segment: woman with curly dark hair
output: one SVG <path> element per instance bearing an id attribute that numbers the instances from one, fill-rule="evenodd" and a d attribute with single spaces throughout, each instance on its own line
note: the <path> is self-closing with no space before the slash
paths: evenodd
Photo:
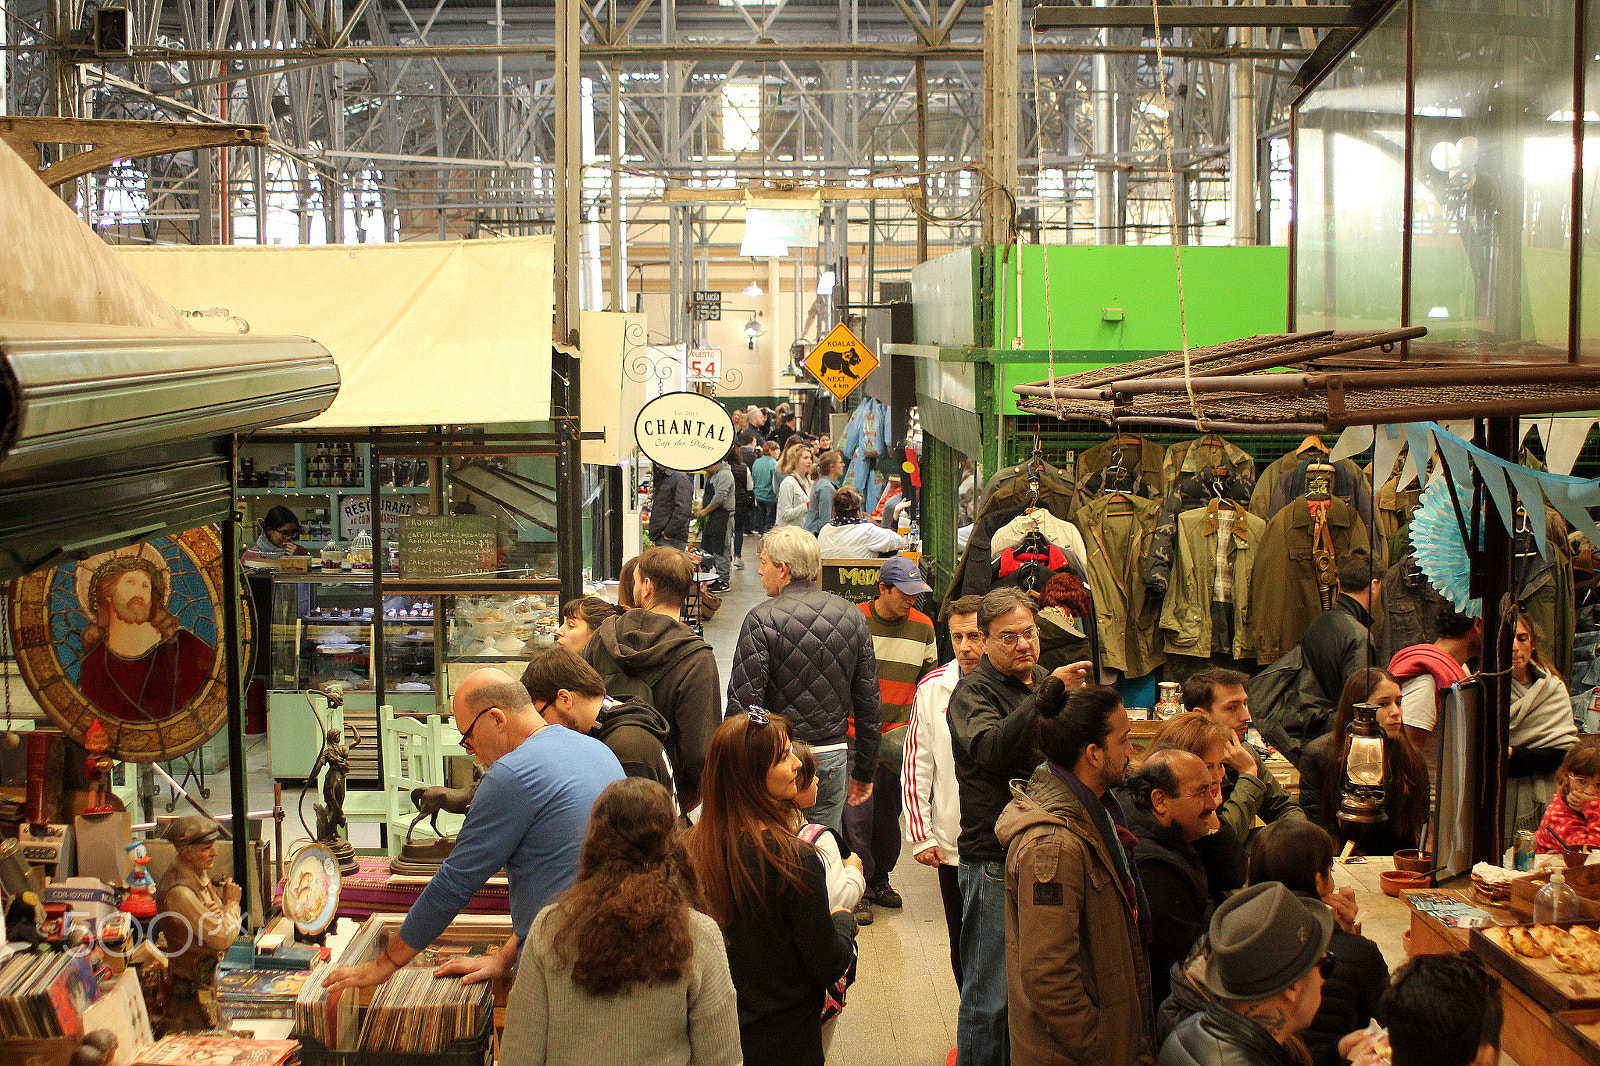
<path id="1" fill-rule="evenodd" d="M 1368 828 L 1359 842 L 1367 855 L 1391 854 L 1396 850 L 1416 847 L 1428 819 L 1430 800 L 1429 774 L 1423 757 L 1401 727 L 1400 683 L 1387 671 L 1376 667 L 1355 672 L 1347 681 L 1330 732 L 1306 746 L 1301 762 L 1300 804 L 1306 815 L 1342 841 L 1346 836 L 1337 818 L 1344 778 L 1344 744 L 1355 705 L 1364 701 L 1378 707 L 1377 721 L 1384 734 L 1384 754 L 1386 766 L 1385 799 L 1387 821 Z"/>
<path id="2" fill-rule="evenodd" d="M 823 1066 L 822 1017 L 825 993 L 854 962 L 856 924 L 847 908 L 830 908 L 824 865 L 816 849 L 796 836 L 794 810 L 799 762 L 793 752 L 784 718 L 754 708 L 727 718 L 712 737 L 703 772 L 701 817 L 688 839 L 688 851 L 704 907 L 722 929 L 737 997 L 744 1066 Z"/>
<path id="3" fill-rule="evenodd" d="M 501 1062 L 585 1066 L 591 1063 L 702 1066 L 735 1066 L 741 1061 L 736 1002 L 720 931 L 714 921 L 691 908 L 688 869 L 670 795 L 659 783 L 643 778 L 626 778 L 607 787 L 595 801 L 576 883 L 535 918 L 520 957 L 517 979 L 507 1003 Z"/>

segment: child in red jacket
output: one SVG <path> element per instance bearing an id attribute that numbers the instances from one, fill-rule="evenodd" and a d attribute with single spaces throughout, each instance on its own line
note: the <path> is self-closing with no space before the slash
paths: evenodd
<path id="1" fill-rule="evenodd" d="M 1572 849 L 1588 846 L 1600 847 L 1600 739 L 1590 737 L 1571 748 L 1557 772 L 1558 785 L 1555 794 L 1547 806 L 1536 837 L 1536 850 L 1540 853 L 1557 853 L 1564 850 L 1557 837 Z"/>

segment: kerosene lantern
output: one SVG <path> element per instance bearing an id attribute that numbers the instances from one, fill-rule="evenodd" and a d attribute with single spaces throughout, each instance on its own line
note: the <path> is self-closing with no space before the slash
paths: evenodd
<path id="1" fill-rule="evenodd" d="M 1364 701 L 1352 707 L 1352 718 L 1348 725 L 1342 760 L 1344 778 L 1341 801 L 1337 814 L 1341 827 L 1347 830 L 1362 828 L 1386 821 L 1384 780 L 1386 773 L 1383 732 L 1377 722 L 1377 707 Z"/>

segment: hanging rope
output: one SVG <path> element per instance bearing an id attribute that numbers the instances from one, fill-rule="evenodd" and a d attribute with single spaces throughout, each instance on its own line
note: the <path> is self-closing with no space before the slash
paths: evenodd
<path id="1" fill-rule="evenodd" d="M 1167 175 L 1171 192 L 1171 208 L 1170 231 L 1174 252 L 1185 389 L 1191 413 L 1195 421 L 1196 431 L 1203 432 L 1207 428 L 1193 387 L 1191 354 L 1187 330 L 1185 289 L 1183 280 L 1182 251 L 1177 179 L 1172 150 L 1172 118 L 1167 89 L 1167 80 L 1159 2 L 1151 2 L 1156 50 L 1158 99 L 1162 114 L 1163 146 Z"/>
<path id="2" fill-rule="evenodd" d="M 1045 265 L 1043 291 L 1046 320 L 1047 355 L 1051 388 L 1051 397 L 1057 419 L 1065 419 L 1061 398 L 1056 391 L 1056 373 L 1054 365 L 1054 343 L 1051 274 L 1048 268 L 1048 256 L 1044 256 Z M 1035 129 L 1038 163 L 1036 170 L 1036 184 L 1043 175 L 1045 149 L 1041 81 L 1037 49 L 1037 34 L 1030 34 L 1029 38 L 1033 67 L 1033 91 L 1035 102 Z M 1043 201 L 1041 197 L 1039 206 L 1042 212 Z"/>

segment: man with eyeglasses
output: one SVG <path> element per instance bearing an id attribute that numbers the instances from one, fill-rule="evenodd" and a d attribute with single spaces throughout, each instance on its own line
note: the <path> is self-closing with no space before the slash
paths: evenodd
<path id="1" fill-rule="evenodd" d="M 951 696 L 948 714 L 961 807 L 958 878 L 963 902 L 961 944 L 963 978 L 958 1026 L 958 1066 L 1004 1066 L 1009 1060 L 1005 926 L 1005 849 L 995 835 L 995 822 L 1011 799 L 1010 781 L 1029 778 L 1042 759 L 1035 742 L 1037 710 L 1034 700 L 1037 685 L 1052 674 L 1038 665 L 1040 646 L 1036 604 L 1016 588 L 1001 588 L 984 595 L 978 610 L 978 624 L 985 637 L 984 657 L 962 679 Z M 1092 664 L 1080 661 L 1053 671 L 1069 690 L 1084 684 Z"/>
<path id="2" fill-rule="evenodd" d="M 380 985 L 441 934 L 490 878 L 503 868 L 508 876 L 513 936 L 493 955 L 449 962 L 434 971 L 435 976 L 460 975 L 469 984 L 510 973 L 534 915 L 575 880 L 591 808 L 603 788 L 625 776 L 617 758 L 601 741 L 559 725 L 547 724 L 524 685 L 498 668 L 484 668 L 466 677 L 452 699 L 452 713 L 464 748 L 485 770 L 452 852 L 413 905 L 398 933 L 373 962 L 334 969 L 323 981 L 337 996 L 347 989 Z"/>

